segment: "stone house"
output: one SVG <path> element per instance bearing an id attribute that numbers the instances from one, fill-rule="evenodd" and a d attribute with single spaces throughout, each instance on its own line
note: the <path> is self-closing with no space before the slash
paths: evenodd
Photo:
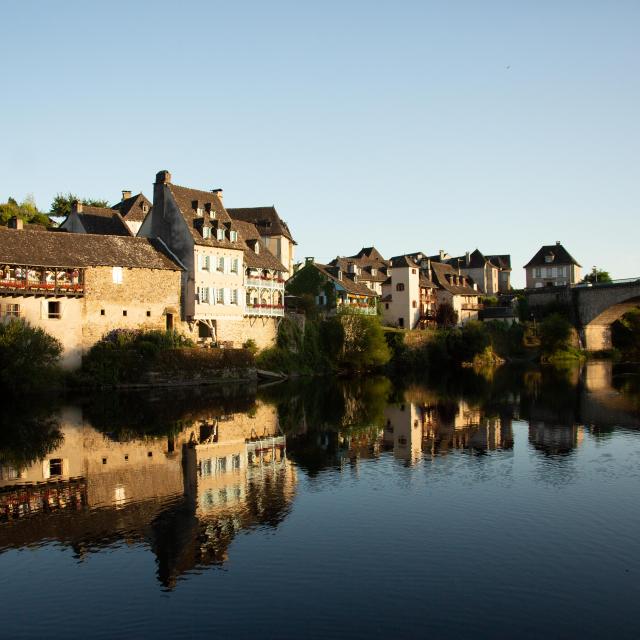
<path id="1" fill-rule="evenodd" d="M 122 198 L 120 202 L 112 206 L 111 209 L 116 210 L 122 217 L 133 236 L 137 235 L 142 224 L 151 209 L 151 202 L 141 193 L 132 196 L 132 191 L 122 190 Z"/>
<path id="2" fill-rule="evenodd" d="M 326 314 L 333 314 L 346 309 L 368 315 L 376 315 L 379 295 L 365 284 L 360 281 L 357 274 L 345 272 L 337 266 L 326 265 L 315 262 L 314 257 L 307 257 L 304 266 L 296 271 L 287 282 L 287 291 L 297 296 L 304 294 L 313 295 L 316 303 L 320 310 Z"/>
<path id="3" fill-rule="evenodd" d="M 479 311 L 482 307 L 479 301 L 479 293 L 475 285 L 470 281 L 469 277 L 456 270 L 449 264 L 428 260 L 432 281 L 438 285 L 437 293 L 438 305 L 449 303 L 457 314 L 459 326 L 470 320 L 477 320 Z"/>
<path id="4" fill-rule="evenodd" d="M 526 288 L 529 289 L 546 287 L 574 285 L 580 281 L 581 273 L 581 266 L 568 252 L 558 240 L 555 245 L 544 245 L 524 267 L 526 274 Z"/>
<path id="5" fill-rule="evenodd" d="M 294 253 L 294 248 L 297 244 L 293 238 L 287 223 L 282 220 L 274 206 L 269 207 L 235 208 L 228 208 L 227 212 L 233 221 L 250 223 L 256 227 L 260 238 L 266 247 L 285 267 L 284 278 L 288 278 L 293 273 Z M 222 199 L 222 192 L 218 189 L 218 195 Z"/>
<path id="6" fill-rule="evenodd" d="M 510 289 L 510 276 L 511 268 L 509 255 L 496 255 L 486 256 L 477 249 L 472 252 L 468 252 L 463 256 L 449 258 L 445 261 L 455 269 L 460 269 L 461 273 L 469 277 L 474 283 L 478 285 L 478 289 L 481 293 L 492 296 L 502 293 L 508 293 Z"/>
<path id="7" fill-rule="evenodd" d="M 388 276 L 387 269 L 389 264 L 375 247 L 363 247 L 358 253 L 352 256 L 344 257 L 339 256 L 329 263 L 329 266 L 338 268 L 346 273 L 353 274 L 357 276 L 359 282 L 363 283 L 378 295 L 382 295 L 382 286 Z"/>
<path id="8" fill-rule="evenodd" d="M 413 257 L 405 255 L 392 258 L 387 272 L 389 276 L 382 286 L 382 313 L 385 324 L 409 329 L 422 328 L 434 322 L 437 303 L 437 286 L 430 278 L 430 273 L 415 260 L 416 254 Z"/>
<path id="9" fill-rule="evenodd" d="M 156 175 L 153 205 L 139 230 L 139 236 L 155 238 L 165 246 L 183 268 L 182 279 L 182 316 L 194 338 L 204 341 L 213 341 L 238 347 L 251 338 L 260 347 L 270 346 L 275 338 L 278 321 L 284 314 L 284 275 L 287 269 L 268 249 L 255 229 L 248 230 L 247 224 L 233 220 L 225 209 L 219 190 L 205 191 L 178 186 L 171 182 L 171 173 L 163 170 Z M 245 239 L 242 232 L 251 236 Z"/>
<path id="10" fill-rule="evenodd" d="M 13 318 L 22 318 L 57 338 L 63 345 L 63 367 L 74 368 L 80 365 L 82 355 L 106 333 L 114 329 L 179 329 L 181 267 L 158 241 L 128 236 L 104 236 L 88 234 L 53 233 L 22 229 L 18 220 L 16 229 L 0 228 L 0 320 L 7 321 Z"/>
<path id="11" fill-rule="evenodd" d="M 71 212 L 67 217 L 60 225 L 59 229 L 71 233 L 125 236 L 134 236 L 119 211 L 108 208 L 89 206 L 78 201 L 74 201 L 71 206 Z"/>

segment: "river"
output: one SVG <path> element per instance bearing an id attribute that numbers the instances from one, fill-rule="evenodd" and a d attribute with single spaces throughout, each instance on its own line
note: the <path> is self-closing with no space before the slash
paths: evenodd
<path id="1" fill-rule="evenodd" d="M 355 380 L 303 380 L 261 388 L 233 387 L 19 400 L 5 403 L 0 421 L 0 638 L 176 638 L 199 637 L 244 638 L 637 638 L 640 634 L 640 370 L 596 362 L 574 369 L 502 369 L 484 377 L 469 370 L 396 380 L 366 376 Z"/>

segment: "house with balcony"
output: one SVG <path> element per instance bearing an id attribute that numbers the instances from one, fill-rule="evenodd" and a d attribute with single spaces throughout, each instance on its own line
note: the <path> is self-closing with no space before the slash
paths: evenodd
<path id="1" fill-rule="evenodd" d="M 304 266 L 296 271 L 286 284 L 287 293 L 294 296 L 312 296 L 319 310 L 328 315 L 334 314 L 346 310 L 367 315 L 376 315 L 379 295 L 365 284 L 360 282 L 357 274 L 345 272 L 337 266 L 316 263 L 313 257 L 307 257 Z"/>
<path id="2" fill-rule="evenodd" d="M 480 302 L 480 294 L 475 284 L 459 270 L 453 268 L 450 264 L 433 261 L 428 258 L 427 262 L 432 281 L 437 285 L 437 300 L 438 306 L 446 303 L 451 305 L 457 314 L 459 326 L 471 320 L 478 320 L 480 310 L 484 307 Z"/>
<path id="3" fill-rule="evenodd" d="M 269 346 L 275 339 L 278 321 L 284 314 L 283 300 L 285 267 L 267 248 L 255 226 L 232 219 L 224 207 L 220 189 L 207 191 L 174 185 L 169 171 L 161 171 L 156 176 L 153 204 L 139 231 L 139 236 L 154 238 L 163 244 L 184 268 L 182 286 L 182 316 L 194 338 L 202 342 L 214 342 L 224 345 L 238 347 L 252 338 L 259 347 Z"/>
<path id="4" fill-rule="evenodd" d="M 526 274 L 526 289 L 560 286 L 571 286 L 577 284 L 581 277 L 581 266 L 562 245 L 558 240 L 555 245 L 548 245 L 542 246 L 529 262 L 524 267 Z"/>
<path id="5" fill-rule="evenodd" d="M 382 285 L 382 307 L 383 321 L 388 325 L 406 329 L 424 328 L 435 323 L 435 316 L 437 305 L 437 286 L 431 279 L 431 274 L 420 266 L 419 262 L 421 254 L 412 254 L 412 256 L 404 255 L 391 258 L 387 271 L 388 277 Z"/>
<path id="6" fill-rule="evenodd" d="M 178 329 L 180 318 L 180 287 L 182 268 L 158 240 L 127 236 L 62 233 L 37 231 L 24 228 L 20 220 L 14 220 L 11 228 L 0 227 L 0 321 L 7 322 L 15 318 L 21 318 L 55 336 L 63 345 L 63 367 L 74 368 L 80 365 L 82 355 L 106 333 L 114 329 Z"/>

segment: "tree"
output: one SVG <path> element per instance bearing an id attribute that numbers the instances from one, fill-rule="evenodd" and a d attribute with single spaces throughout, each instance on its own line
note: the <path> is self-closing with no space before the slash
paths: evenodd
<path id="1" fill-rule="evenodd" d="M 608 283 L 613 281 L 608 271 L 598 269 L 594 268 L 591 272 L 585 275 L 581 283 Z"/>
<path id="2" fill-rule="evenodd" d="M 458 321 L 458 314 L 450 303 L 445 302 L 439 305 L 436 312 L 436 321 L 439 327 L 448 327 L 455 326 Z"/>
<path id="3" fill-rule="evenodd" d="M 617 321 L 611 325 L 613 346 L 627 354 L 634 355 L 640 354 L 640 308 L 636 308 L 626 313 Z"/>
<path id="4" fill-rule="evenodd" d="M 377 317 L 365 315 L 346 309 L 340 313 L 339 318 L 344 330 L 344 340 L 341 353 L 338 358 L 338 363 L 342 366 L 355 371 L 386 364 L 391 359 L 391 353 L 385 339 L 383 330 Z"/>
<path id="5" fill-rule="evenodd" d="M 78 201 L 85 205 L 105 208 L 109 206 L 107 200 L 90 198 L 81 198 L 69 192 L 65 195 L 59 192 L 55 197 L 51 205 L 51 215 L 57 217 L 67 217 L 71 212 L 71 206 L 74 201 Z"/>
<path id="6" fill-rule="evenodd" d="M 568 319 L 559 313 L 553 313 L 545 318 L 539 325 L 539 331 L 540 343 L 542 351 L 547 354 L 551 354 L 558 351 L 567 349 L 570 345 L 572 326 Z"/>
<path id="7" fill-rule="evenodd" d="M 43 224 L 41 225 L 50 226 L 51 222 L 47 215 L 40 212 L 37 207 L 34 199 L 32 195 L 28 195 L 20 204 L 14 198 L 9 197 L 6 203 L 0 204 L 0 225 L 6 226 L 10 219 L 16 217 L 28 223 Z"/>

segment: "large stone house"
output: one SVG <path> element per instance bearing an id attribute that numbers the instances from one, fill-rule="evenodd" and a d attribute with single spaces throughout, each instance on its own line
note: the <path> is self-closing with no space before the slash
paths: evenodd
<path id="1" fill-rule="evenodd" d="M 388 277 L 382 286 L 382 313 L 385 324 L 409 329 L 422 328 L 434 322 L 437 305 L 437 285 L 431 280 L 429 270 L 421 267 L 414 257 L 403 255 L 391 259 L 389 268 L 387 269 Z"/>
<path id="2" fill-rule="evenodd" d="M 491 296 L 510 292 L 510 278 L 511 268 L 509 255 L 485 255 L 477 249 L 472 252 L 468 252 L 463 256 L 447 258 L 446 262 L 454 268 L 470 278 L 477 285 L 480 292 Z"/>
<path id="3" fill-rule="evenodd" d="M 232 220 L 250 223 L 255 226 L 264 245 L 285 267 L 285 280 L 293 273 L 294 253 L 295 242 L 288 226 L 280 217 L 275 207 L 235 208 L 228 208 L 227 212 Z M 218 196 L 222 198 L 221 190 L 218 190 Z"/>
<path id="4" fill-rule="evenodd" d="M 13 318 L 22 318 L 35 326 L 41 327 L 63 344 L 63 367 L 72 368 L 79 366 L 83 354 L 108 331 L 122 328 L 175 329 L 180 319 L 180 285 L 182 268 L 157 240 L 125 236 L 42 232 L 24 229 L 18 220 L 14 229 L 0 227 L 0 320 L 7 321 Z"/>
<path id="5" fill-rule="evenodd" d="M 357 274 L 345 272 L 338 266 L 326 265 L 315 262 L 314 257 L 307 257 L 304 266 L 296 271 L 287 282 L 287 292 L 297 296 L 305 294 L 313 296 L 316 304 L 323 313 L 330 315 L 344 310 L 348 310 L 368 315 L 376 315 L 377 309 L 378 294 L 361 281 Z"/>
<path id="6" fill-rule="evenodd" d="M 558 240 L 555 245 L 544 245 L 524 267 L 526 274 L 526 288 L 530 289 L 546 287 L 574 285 L 580 281 L 581 271 L 581 266 L 569 253 Z"/>
<path id="7" fill-rule="evenodd" d="M 242 222 L 234 221 L 224 207 L 219 190 L 205 191 L 178 186 L 171 182 L 171 173 L 162 170 L 155 178 L 153 205 L 139 231 L 139 236 L 158 239 L 183 267 L 182 284 L 182 317 L 193 336 L 205 341 L 214 341 L 231 346 L 240 346 L 249 339 L 253 339 L 259 347 L 269 346 L 275 338 L 278 320 L 284 315 L 284 275 L 287 269 L 269 250 L 254 229 L 246 239 L 247 227 Z"/>

